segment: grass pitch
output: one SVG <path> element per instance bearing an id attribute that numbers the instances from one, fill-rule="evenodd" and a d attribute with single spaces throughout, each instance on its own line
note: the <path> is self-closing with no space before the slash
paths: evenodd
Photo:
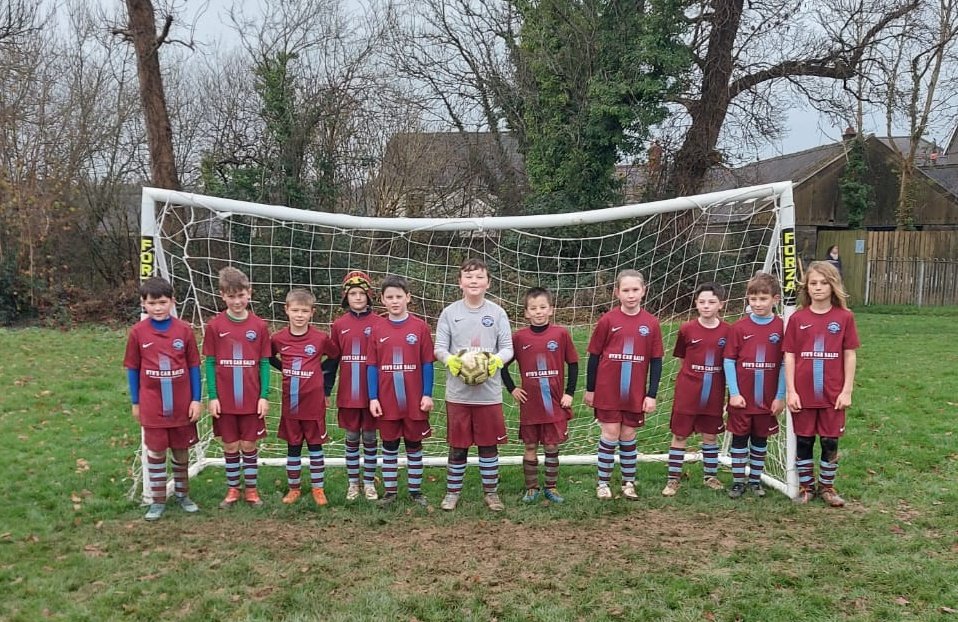
<path id="1" fill-rule="evenodd" d="M 955 450 L 958 410 L 958 308 L 921 311 L 901 308 L 857 310 L 863 347 L 837 484 L 849 503 L 844 510 L 794 506 L 779 494 L 733 501 L 699 486 L 700 464 L 686 467 L 691 476 L 675 499 L 660 497 L 665 465 L 640 464 L 640 502 L 594 500 L 594 469 L 562 467 L 560 487 L 568 502 L 561 506 L 521 506 L 521 469 L 504 466 L 501 489 L 508 510 L 492 516 L 481 503 L 477 473 L 470 469 L 462 502 L 456 513 L 422 512 L 406 501 L 384 512 L 363 502 L 344 505 L 345 475 L 339 468 L 327 472 L 330 506 L 319 511 L 306 500 L 291 508 L 278 502 L 285 486 L 283 469 L 265 467 L 259 477 L 267 506 L 222 512 L 214 508 L 224 492 L 223 471 L 209 468 L 193 481 L 193 496 L 203 511 L 187 516 L 171 505 L 161 522 L 145 524 L 141 508 L 127 500 L 129 463 L 140 437 L 131 415 L 121 366 L 125 332 L 92 327 L 68 332 L 40 329 L 0 330 L 0 436 L 5 451 L 0 473 L 5 500 L 0 505 L 0 620 L 134 620 L 688 620 L 958 620 L 958 454 Z M 443 470 L 427 469 L 425 491 L 437 505 L 445 482 Z"/>

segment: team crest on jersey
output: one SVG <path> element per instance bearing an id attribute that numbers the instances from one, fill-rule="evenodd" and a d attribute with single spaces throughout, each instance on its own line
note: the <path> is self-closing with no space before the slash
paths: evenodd
<path id="1" fill-rule="evenodd" d="M 778 333 L 774 333 L 770 334 L 768 339 L 770 343 L 775 344 L 779 343 L 780 342 L 782 338 L 780 334 Z"/>
<path id="2" fill-rule="evenodd" d="M 406 335 L 405 340 L 408 344 L 412 345 L 417 344 L 418 340 L 417 336 L 413 333 L 410 333 Z"/>
<path id="3" fill-rule="evenodd" d="M 720 348 L 724 348 L 725 344 L 726 346 L 727 341 L 725 337 L 723 337 L 718 340 L 718 347 Z"/>
<path id="4" fill-rule="evenodd" d="M 172 341 L 172 346 L 174 350 L 181 351 L 184 349 L 185 345 L 182 339 L 177 338 Z"/>
<path id="5" fill-rule="evenodd" d="M 547 342 L 546 347 L 550 352 L 554 352 L 558 350 L 559 349 L 559 345 L 555 340 L 551 340 Z"/>
<path id="6" fill-rule="evenodd" d="M 826 327 L 829 333 L 834 335 L 839 333 L 841 328 L 839 322 L 830 322 Z"/>
<path id="7" fill-rule="evenodd" d="M 372 326 L 366 326 L 363 330 L 363 334 L 368 337 L 371 333 L 372 328 L 370 327 Z"/>
<path id="8" fill-rule="evenodd" d="M 250 342 L 254 342 L 257 338 L 257 334 L 255 330 L 248 330 L 245 334 L 246 339 Z"/>
<path id="9" fill-rule="evenodd" d="M 304 349 L 304 353 L 308 356 L 312 356 L 316 354 L 317 350 L 317 348 L 312 344 L 307 344 Z"/>
<path id="10" fill-rule="evenodd" d="M 494 319 L 490 316 L 484 316 L 481 318 L 481 322 L 484 327 L 492 327 L 494 323 Z"/>
<path id="11" fill-rule="evenodd" d="M 645 337 L 649 335 L 650 334 L 650 330 L 648 326 L 646 325 L 642 325 L 638 327 L 638 332 L 641 336 Z"/>

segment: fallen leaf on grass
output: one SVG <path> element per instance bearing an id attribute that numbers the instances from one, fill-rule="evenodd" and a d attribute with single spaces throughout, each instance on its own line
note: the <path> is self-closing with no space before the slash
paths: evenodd
<path id="1" fill-rule="evenodd" d="M 82 473 L 90 470 L 90 465 L 88 461 L 82 458 L 78 458 L 76 461 L 76 473 Z"/>
<path id="2" fill-rule="evenodd" d="M 939 611 L 943 613 L 950 614 L 958 613 L 958 610 L 955 609 L 950 607 L 944 606 L 943 606 L 939 608 Z"/>
<path id="3" fill-rule="evenodd" d="M 906 532 L 905 531 L 900 525 L 892 525 L 889 530 L 893 533 L 897 535 L 902 535 Z"/>
<path id="4" fill-rule="evenodd" d="M 910 601 L 904 597 L 900 596 L 893 601 L 897 604 L 902 606 L 909 605 Z"/>

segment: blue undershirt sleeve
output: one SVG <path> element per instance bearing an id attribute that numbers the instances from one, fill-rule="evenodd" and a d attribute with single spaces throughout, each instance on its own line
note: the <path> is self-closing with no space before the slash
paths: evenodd
<path id="1" fill-rule="evenodd" d="M 139 405 L 139 390 L 140 386 L 139 377 L 139 370 L 137 369 L 127 368 L 127 377 L 131 400 L 132 405 Z"/>
<path id="2" fill-rule="evenodd" d="M 191 395 L 191 401 L 194 401 L 198 402 L 202 400 L 202 386 L 201 375 L 199 366 L 194 366 L 189 368 L 189 372 Z"/>
<path id="3" fill-rule="evenodd" d="M 786 392 L 785 377 L 785 373 L 784 364 L 781 364 L 779 370 L 778 386 L 775 399 L 780 400 L 784 400 Z"/>
<path id="4" fill-rule="evenodd" d="M 433 363 L 428 363 L 423 366 L 422 370 L 423 390 L 423 395 L 432 398 L 434 379 L 434 367 Z"/>
<path id="5" fill-rule="evenodd" d="M 650 363 L 649 386 L 646 396 L 656 400 L 662 372 L 662 357 L 651 358 Z"/>
<path id="6" fill-rule="evenodd" d="M 369 399 L 378 399 L 378 378 L 379 374 L 377 366 L 368 365 L 366 370 L 367 376 L 367 391 Z"/>
<path id="7" fill-rule="evenodd" d="M 737 383 L 736 359 L 723 358 L 723 366 L 726 384 L 730 396 L 737 396 L 741 394 Z"/>

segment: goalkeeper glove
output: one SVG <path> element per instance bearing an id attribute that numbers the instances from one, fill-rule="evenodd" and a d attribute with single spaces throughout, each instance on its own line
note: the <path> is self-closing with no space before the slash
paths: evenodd
<path id="1" fill-rule="evenodd" d="M 488 371 L 490 376 L 495 374 L 504 367 L 504 363 L 501 357 L 497 355 L 493 354 L 488 357 Z"/>
<path id="2" fill-rule="evenodd" d="M 446 360 L 445 364 L 447 368 L 453 376 L 458 376 L 461 370 L 462 366 L 462 360 L 460 356 L 454 354 L 450 354 Z"/>

